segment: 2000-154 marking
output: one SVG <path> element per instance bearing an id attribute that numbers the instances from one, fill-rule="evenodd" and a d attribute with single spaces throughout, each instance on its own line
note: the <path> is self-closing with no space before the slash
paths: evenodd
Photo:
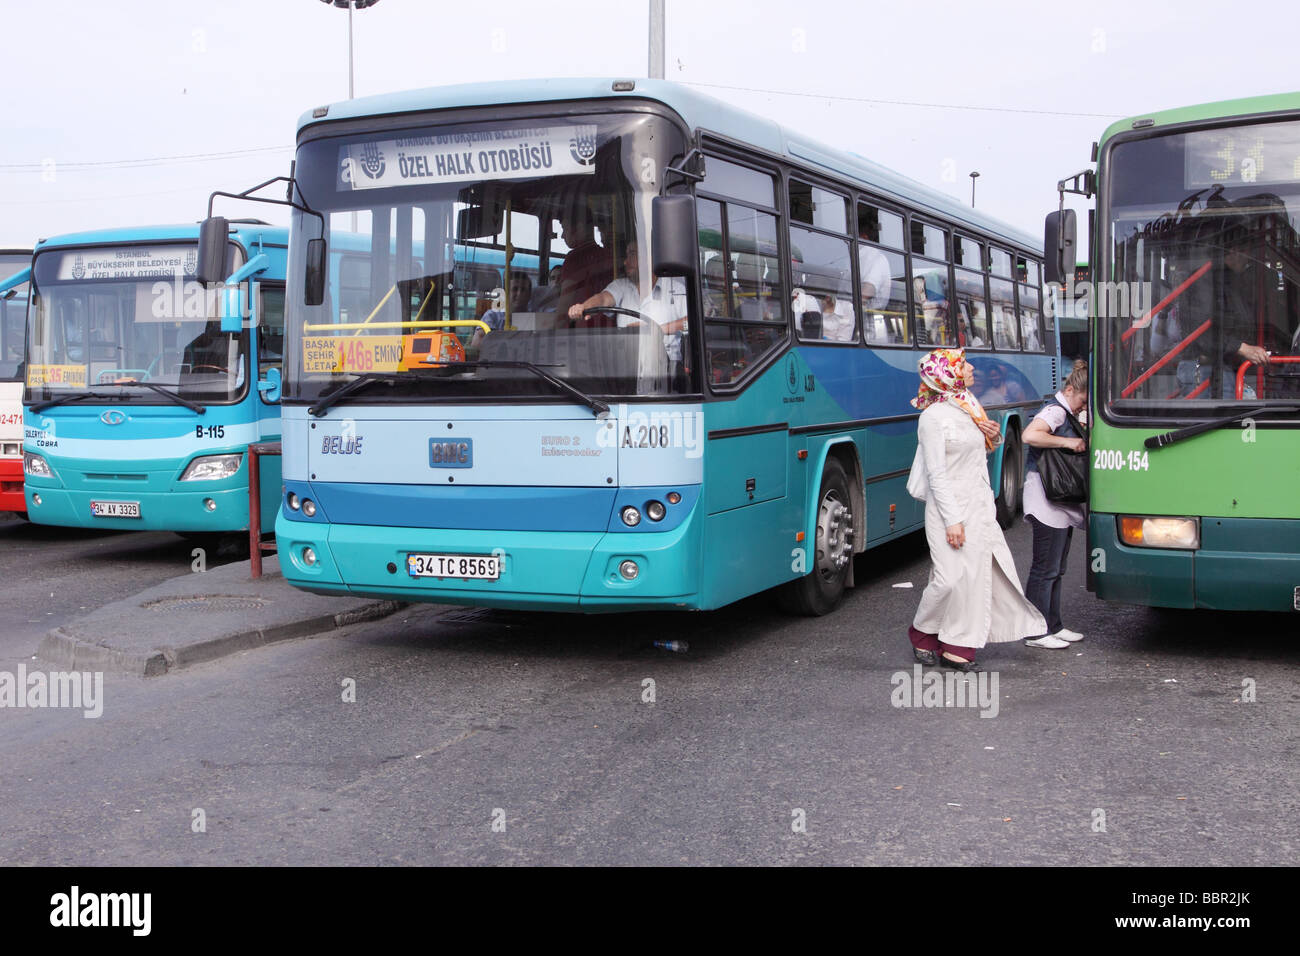
<path id="1" fill-rule="evenodd" d="M 1107 450 L 1095 449 L 1093 467 L 1097 470 L 1120 470 L 1145 471 L 1149 470 L 1148 452 L 1144 451 L 1133 450 L 1126 453 L 1118 450 Z"/>

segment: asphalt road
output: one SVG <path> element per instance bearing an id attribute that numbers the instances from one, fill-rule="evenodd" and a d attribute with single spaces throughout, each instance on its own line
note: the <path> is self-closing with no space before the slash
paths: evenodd
<path id="1" fill-rule="evenodd" d="M 783 616 L 764 595 L 716 612 L 585 617 L 417 607 L 384 620 L 243 653 L 153 680 L 105 675 L 103 716 L 93 720 L 71 710 L 0 709 L 0 862 L 8 864 L 792 864 L 1292 864 L 1299 854 L 1296 724 L 1300 714 L 1295 616 L 1170 613 L 1098 604 L 1083 588 L 1083 541 L 1076 538 L 1064 616 L 1087 640 L 1065 652 L 995 644 L 980 659 L 999 680 L 996 717 L 972 707 L 900 707 L 896 682 L 913 679 L 906 630 L 929 568 L 923 539 L 917 536 L 858 558 L 858 586 L 835 613 L 819 620 Z M 5 623 L 0 671 L 28 658 L 43 630 L 79 612 L 188 569 L 190 546 L 168 535 L 91 535 L 0 526 Z M 1022 525 L 1008 535 L 1022 575 L 1027 571 L 1029 535 Z M 684 655 L 651 647 L 661 637 L 689 642 Z"/>

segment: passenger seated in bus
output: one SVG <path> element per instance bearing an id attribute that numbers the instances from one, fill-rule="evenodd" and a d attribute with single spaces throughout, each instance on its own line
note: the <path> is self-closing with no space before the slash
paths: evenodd
<path id="1" fill-rule="evenodd" d="M 920 307 L 921 314 L 917 329 L 917 341 L 919 345 L 948 345 L 947 312 L 947 300 L 938 292 L 927 287 L 926 277 L 916 276 L 914 280 L 915 300 Z"/>
<path id="2" fill-rule="evenodd" d="M 705 317 L 720 317 L 725 315 L 727 310 L 724 264 L 721 255 L 715 255 L 706 262 L 703 283 L 703 293 L 704 313 Z"/>
<path id="3" fill-rule="evenodd" d="M 664 334 L 665 349 L 673 371 L 682 358 L 682 337 L 687 328 L 687 318 L 684 283 L 679 279 L 657 279 L 651 286 L 648 293 L 643 295 L 637 243 L 630 240 L 625 250 L 624 260 L 625 276 L 614 280 L 603 290 L 584 301 L 571 306 L 568 313 L 571 320 L 578 323 L 586 310 L 614 307 L 640 313 L 657 324 Z M 641 319 L 620 312 L 616 317 L 619 329 L 641 325 Z"/>
<path id="4" fill-rule="evenodd" d="M 569 207 L 561 214 L 562 239 L 570 249 L 561 266 L 557 310 L 568 313 L 573 304 L 584 302 L 602 290 L 614 277 L 612 265 L 608 251 L 596 242 L 592 226 L 585 209 Z"/>
<path id="5" fill-rule="evenodd" d="M 882 310 L 889 302 L 892 284 L 891 268 L 888 259 L 879 251 L 869 246 L 859 245 L 859 258 L 861 285 L 861 295 L 864 311 Z"/>
<path id="6" fill-rule="evenodd" d="M 793 298 L 793 307 L 801 336 L 805 338 L 819 338 L 823 340 L 847 342 L 853 341 L 856 330 L 856 317 L 852 303 L 826 292 L 811 297 L 801 289 L 796 289 Z M 815 323 L 810 322 L 810 317 L 815 318 Z"/>
<path id="7" fill-rule="evenodd" d="M 779 308 L 763 280 L 765 267 L 760 257 L 752 254 L 742 254 L 737 257 L 735 268 L 737 300 L 735 308 L 740 314 L 740 318 L 751 321 L 777 321 L 781 318 Z"/>
<path id="8" fill-rule="evenodd" d="M 510 307 L 512 314 L 528 311 L 533 289 L 532 278 L 528 273 L 518 270 L 512 270 L 510 282 Z M 503 300 L 499 308 L 494 300 L 493 307 L 482 314 L 481 320 L 487 324 L 492 331 L 499 331 L 505 328 L 506 314 Z M 471 351 L 479 348 L 486 333 L 483 329 L 476 327 L 468 347 Z M 493 290 L 501 293 L 504 299 L 504 290 Z"/>
<path id="9" fill-rule="evenodd" d="M 1036 316 L 1031 312 L 1022 310 L 1021 317 L 1022 343 L 1025 350 L 1030 351 L 1042 351 L 1042 345 L 1038 330 Z"/>
<path id="10" fill-rule="evenodd" d="M 547 284 L 539 286 L 533 292 L 528 311 L 537 312 L 556 312 L 559 292 L 559 277 L 562 266 L 558 263 L 549 271 Z"/>

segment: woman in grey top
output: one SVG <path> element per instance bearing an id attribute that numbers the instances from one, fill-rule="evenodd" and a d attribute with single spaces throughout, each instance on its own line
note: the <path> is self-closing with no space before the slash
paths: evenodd
<path id="1" fill-rule="evenodd" d="M 1086 362 L 1077 359 L 1062 388 L 1034 417 L 1022 437 L 1029 449 L 1024 490 L 1024 513 L 1033 530 L 1033 558 L 1025 588 L 1025 595 L 1045 617 L 1048 632 L 1025 643 L 1029 646 L 1056 649 L 1065 648 L 1083 638 L 1082 634 L 1063 627 L 1060 611 L 1061 592 L 1073 529 L 1084 527 L 1084 505 L 1055 502 L 1047 498 L 1038 468 L 1038 458 L 1043 448 L 1061 448 L 1081 453 L 1087 448 L 1084 436 L 1076 432 L 1067 415 L 1078 416 L 1086 403 L 1088 374 Z"/>

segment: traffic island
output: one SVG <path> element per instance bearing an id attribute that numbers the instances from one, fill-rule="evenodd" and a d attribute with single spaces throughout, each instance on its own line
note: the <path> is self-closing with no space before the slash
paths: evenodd
<path id="1" fill-rule="evenodd" d="M 35 653 L 42 661 L 73 670 L 109 671 L 150 677 L 279 641 L 318 634 L 351 624 L 383 618 L 406 606 L 400 602 L 347 597 L 319 596 L 296 590 L 283 580 L 276 557 L 264 558 L 262 577 L 252 580 L 247 562 L 238 562 L 202 572 L 179 576 L 124 600 L 113 602 L 46 633 Z"/>

